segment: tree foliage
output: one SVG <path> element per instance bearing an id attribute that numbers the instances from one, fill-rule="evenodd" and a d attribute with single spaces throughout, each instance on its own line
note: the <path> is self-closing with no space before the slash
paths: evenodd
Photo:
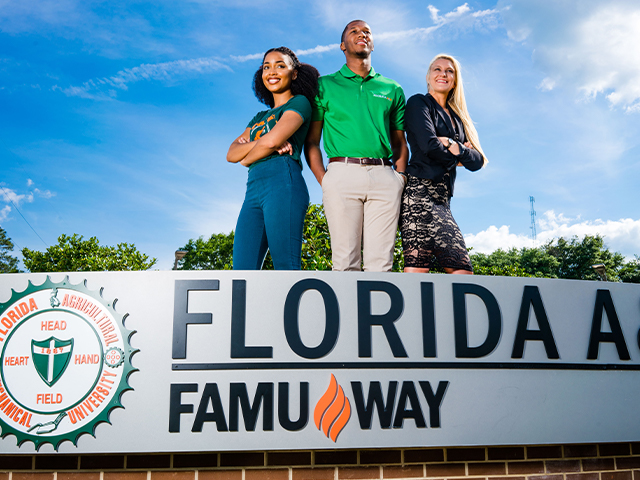
<path id="1" fill-rule="evenodd" d="M 604 263 L 608 281 L 619 281 L 618 271 L 624 263 L 624 256 L 617 252 L 611 252 L 605 247 L 603 238 L 599 235 L 592 236 L 586 235 L 581 241 L 575 236 L 568 240 L 561 237 L 554 242 L 549 242 L 542 248 L 557 259 L 559 263 L 557 274 L 557 278 L 591 280 L 597 280 L 598 276 L 592 265 Z"/>
<path id="2" fill-rule="evenodd" d="M 476 274 L 514 276 L 592 280 L 597 280 L 598 276 L 592 266 L 598 264 L 604 264 L 608 281 L 640 281 L 640 267 L 638 258 L 625 264 L 623 255 L 617 252 L 612 252 L 605 246 L 603 237 L 599 235 L 592 236 L 587 235 L 581 239 L 575 236 L 569 239 L 561 238 L 551 241 L 537 248 L 523 248 L 519 250 L 514 248 L 507 251 L 499 249 L 489 254 L 476 253 L 470 255 Z"/>
<path id="3" fill-rule="evenodd" d="M 499 249 L 489 254 L 475 253 L 470 249 L 470 255 L 475 274 L 483 275 L 597 280 L 598 276 L 591 265 L 604 263 L 608 280 L 640 283 L 640 256 L 625 264 L 623 254 L 611 251 L 605 246 L 603 237 L 587 235 L 581 239 L 575 236 L 569 239 L 561 238 L 549 242 L 537 248 L 512 248 L 507 250 Z M 306 214 L 303 230 L 302 263 L 302 270 L 332 270 L 331 251 L 329 230 L 322 205 L 311 204 Z M 188 252 L 178 269 L 231 269 L 233 264 L 233 231 L 229 234 L 214 234 L 207 240 L 201 239 L 191 240 L 182 248 Z M 395 238 L 393 272 L 402 272 L 404 267 L 401 238 L 399 232 Z M 272 258 L 267 254 L 262 270 L 273 270 Z M 431 271 L 435 273 L 444 273 L 437 265 Z"/>
<path id="4" fill-rule="evenodd" d="M 640 257 L 637 255 L 635 255 L 634 259 L 628 262 L 622 266 L 618 273 L 619 277 L 622 282 L 629 283 L 640 283 Z"/>
<path id="5" fill-rule="evenodd" d="M 519 249 L 513 248 L 507 251 L 499 249 L 490 254 L 476 253 L 471 253 L 470 257 L 473 265 L 475 274 L 483 275 L 502 276 L 535 277 L 557 278 L 555 272 L 558 266 L 558 262 L 555 258 L 539 248 L 525 248 Z"/>
<path id="6" fill-rule="evenodd" d="M 306 214 L 303 230 L 302 261 L 302 270 L 332 270 L 330 238 L 328 226 L 322 205 L 310 204 Z"/>
<path id="7" fill-rule="evenodd" d="M 121 271 L 146 270 L 152 267 L 158 261 L 138 251 L 134 244 L 120 243 L 115 246 L 101 246 L 96 236 L 85 240 L 83 236 L 75 234 L 68 236 L 63 234 L 58 239 L 58 244 L 47 248 L 44 252 L 22 248 L 25 267 L 31 272 L 65 272 L 88 271 Z"/>
<path id="8" fill-rule="evenodd" d="M 6 235 L 6 231 L 0 226 L 0 273 L 17 273 L 21 271 L 18 268 L 18 259 L 9 254 L 14 250 L 14 245 L 10 238 Z"/>
<path id="9" fill-rule="evenodd" d="M 178 264 L 178 270 L 228 270 L 232 269 L 233 244 L 234 238 L 234 232 L 227 234 L 212 234 L 210 238 L 205 240 L 203 237 L 196 239 L 190 239 L 187 244 L 180 249 L 188 252 Z"/>

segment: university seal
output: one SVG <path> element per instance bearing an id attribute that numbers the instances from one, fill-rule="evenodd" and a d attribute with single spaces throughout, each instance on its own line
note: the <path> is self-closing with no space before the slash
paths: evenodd
<path id="1" fill-rule="evenodd" d="M 7 303 L 0 303 L 0 420 L 1 436 L 14 435 L 19 446 L 31 440 L 37 449 L 49 442 L 57 450 L 62 441 L 70 441 L 75 445 L 82 434 L 95 435 L 96 426 L 102 422 L 109 422 L 110 412 L 115 408 L 124 408 L 121 402 L 122 393 L 132 389 L 128 383 L 129 374 L 137 370 L 131 366 L 131 357 L 138 351 L 131 348 L 129 341 L 134 332 L 124 327 L 125 315 L 118 314 L 115 309 L 116 300 L 109 302 L 102 298 L 102 292 L 91 292 L 84 283 L 73 286 L 67 277 L 61 282 L 55 283 L 48 277 L 42 285 L 29 284 L 23 292 L 13 292 Z"/>

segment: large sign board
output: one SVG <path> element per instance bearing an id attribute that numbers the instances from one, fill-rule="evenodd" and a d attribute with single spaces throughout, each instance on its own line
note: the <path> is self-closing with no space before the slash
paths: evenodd
<path id="1" fill-rule="evenodd" d="M 159 452 L 531 444 L 639 441 L 640 437 L 640 285 L 525 278 L 407 274 L 311 272 L 208 272 L 130 272 L 0 275 L 0 453 L 62 452 L 67 453 Z"/>

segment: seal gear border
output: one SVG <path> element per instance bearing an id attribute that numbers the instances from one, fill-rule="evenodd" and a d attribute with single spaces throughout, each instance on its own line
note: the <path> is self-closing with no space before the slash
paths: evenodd
<path id="1" fill-rule="evenodd" d="M 43 437 L 19 431 L 0 419 L 1 437 L 3 439 L 9 435 L 15 435 L 18 447 L 29 441 L 33 443 L 37 452 L 44 444 L 51 444 L 56 452 L 64 441 L 70 441 L 77 447 L 78 440 L 84 434 L 88 434 L 94 437 L 97 426 L 102 423 L 107 423 L 111 425 L 110 417 L 111 411 L 117 408 L 125 408 L 120 401 L 124 392 L 135 390 L 129 384 L 129 375 L 140 370 L 132 366 L 131 359 L 140 350 L 131 348 L 130 339 L 137 331 L 128 329 L 123 325 L 129 314 L 119 314 L 115 309 L 117 298 L 110 302 L 104 299 L 103 294 L 104 286 L 98 291 L 88 290 L 86 279 L 78 284 L 71 284 L 68 274 L 61 282 L 55 283 L 48 275 L 42 285 L 35 285 L 29 280 L 28 285 L 24 291 L 18 292 L 11 288 L 11 297 L 8 301 L 0 303 L 0 316 L 6 311 L 7 307 L 12 306 L 18 301 L 25 296 L 39 291 L 61 287 L 83 293 L 93 298 L 108 310 L 112 316 L 122 335 L 125 350 L 123 357 L 123 372 L 121 380 L 112 397 L 94 420 L 87 423 L 75 430 L 66 434 L 47 437 Z"/>

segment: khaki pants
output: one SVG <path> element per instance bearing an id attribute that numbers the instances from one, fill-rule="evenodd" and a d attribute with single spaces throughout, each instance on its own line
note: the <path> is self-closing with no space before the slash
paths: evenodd
<path id="1" fill-rule="evenodd" d="M 365 166 L 334 162 L 329 165 L 322 182 L 323 202 L 331 238 L 333 270 L 342 271 L 360 271 L 363 262 L 365 271 L 391 271 L 393 263 L 393 254 L 404 183 L 404 178 L 389 166 Z"/>

